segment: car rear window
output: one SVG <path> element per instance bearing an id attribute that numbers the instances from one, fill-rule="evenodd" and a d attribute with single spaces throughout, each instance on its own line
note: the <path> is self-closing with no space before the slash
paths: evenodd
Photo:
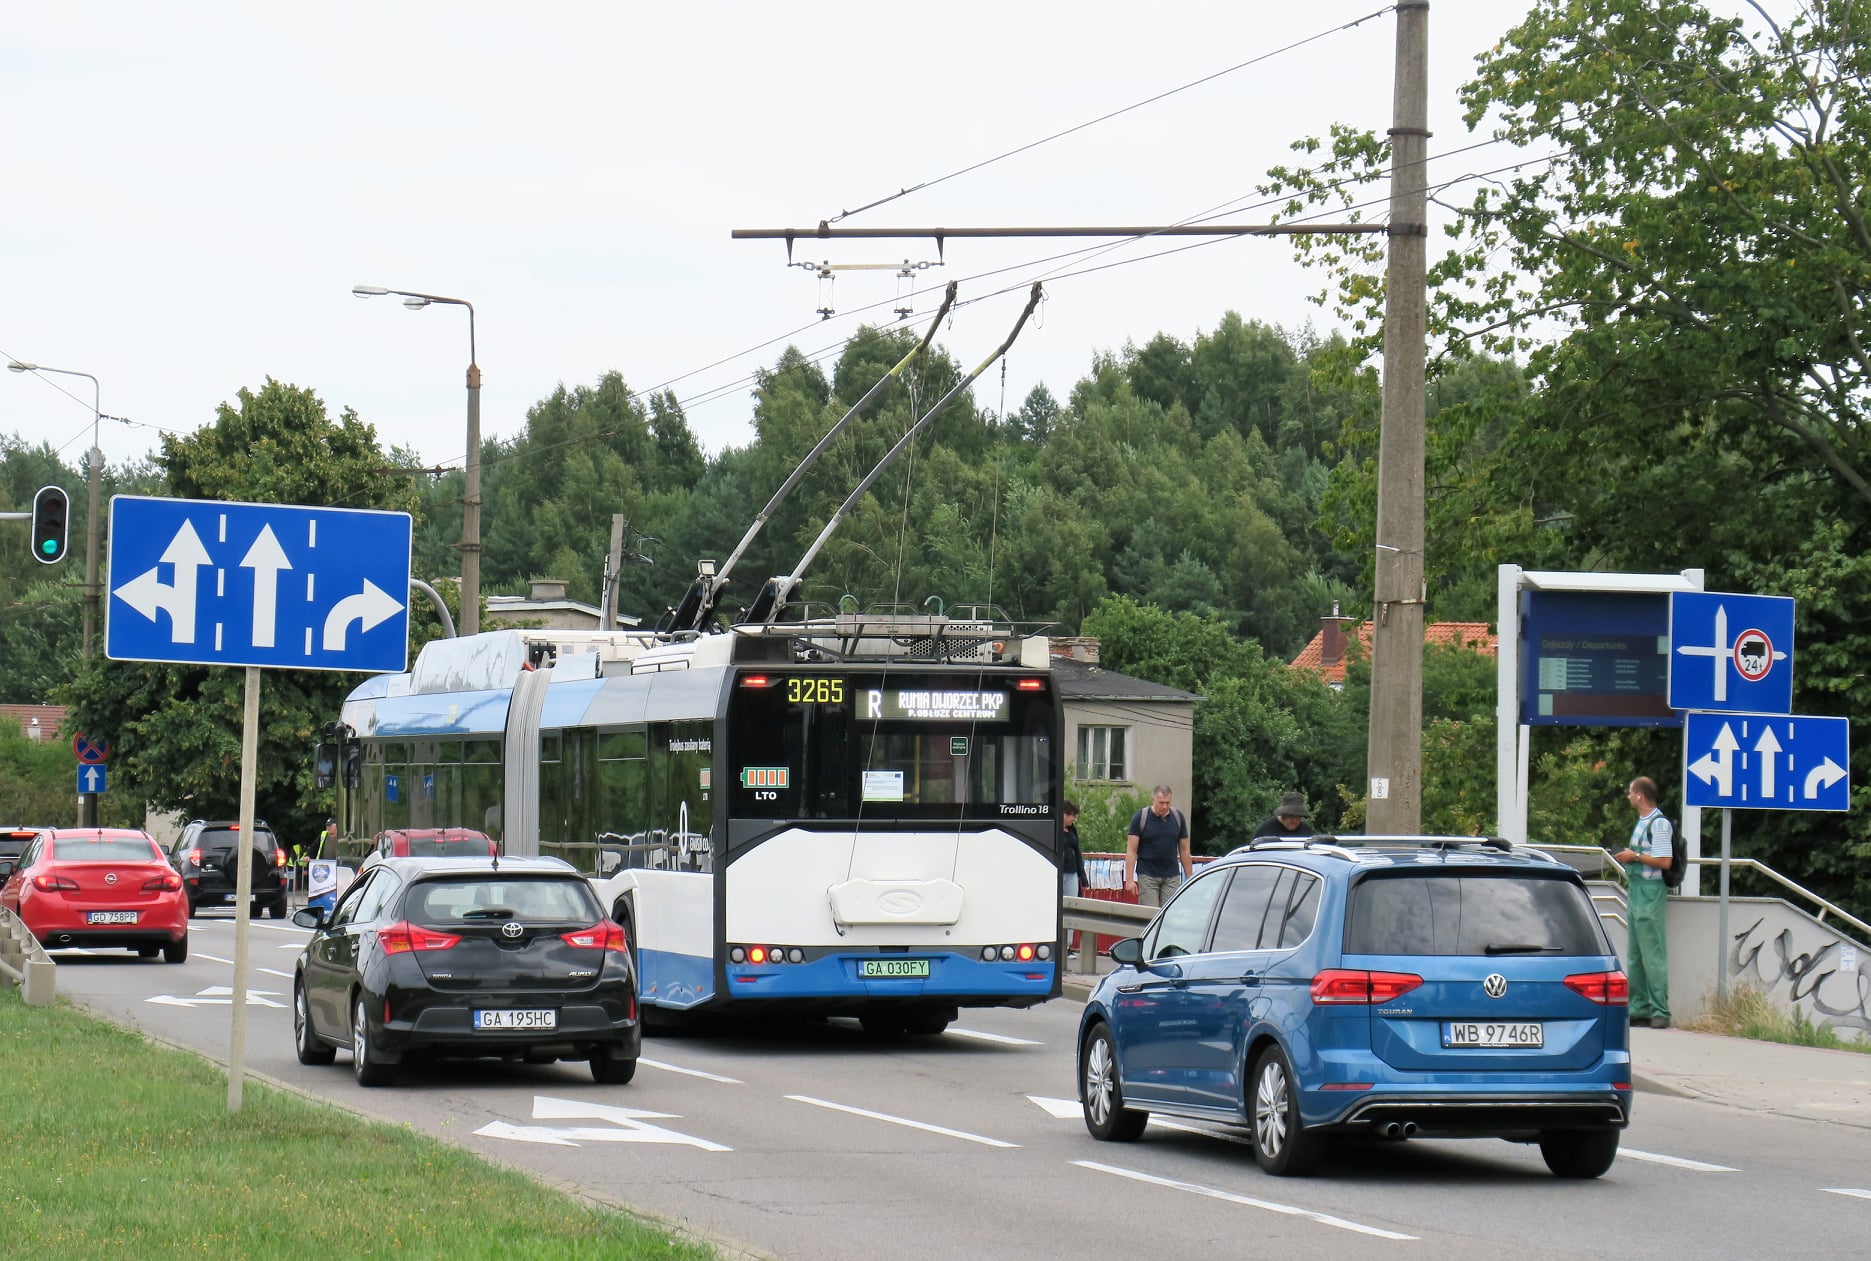
<path id="1" fill-rule="evenodd" d="M 201 832 L 196 842 L 199 847 L 209 850 L 232 849 L 239 836 L 239 829 L 209 828 Z M 269 853 L 276 847 L 276 840 L 269 830 L 257 829 L 251 834 L 253 848 Z"/>
<path id="2" fill-rule="evenodd" d="M 136 838 L 55 838 L 52 843 L 53 857 L 60 861 L 87 862 L 147 862 L 160 861 L 162 857 L 151 840 Z"/>
<path id="3" fill-rule="evenodd" d="M 530 922 L 561 922 L 583 926 L 597 922 L 603 915 L 588 885 L 578 878 L 519 878 L 489 875 L 422 881 L 412 888 L 405 904 L 405 917 L 421 925 L 441 928 L 495 919 L 512 919 Z"/>
<path id="4" fill-rule="evenodd" d="M 441 856 L 445 857 L 474 856 L 488 856 L 493 852 L 490 840 L 483 837 L 409 837 L 406 842 L 408 856 Z"/>
<path id="5" fill-rule="evenodd" d="M 1584 888 L 1568 879 L 1517 873 L 1461 873 L 1433 870 L 1370 874 L 1352 888 L 1343 946 L 1348 954 L 1462 955 L 1481 956 L 1597 955 L 1611 953 Z"/>

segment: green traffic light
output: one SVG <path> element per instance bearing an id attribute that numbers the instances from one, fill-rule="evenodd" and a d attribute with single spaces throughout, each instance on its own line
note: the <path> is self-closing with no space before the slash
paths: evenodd
<path id="1" fill-rule="evenodd" d="M 56 540 L 52 539 L 46 539 L 41 544 L 41 551 L 48 556 L 57 554 L 58 548 L 58 544 Z"/>

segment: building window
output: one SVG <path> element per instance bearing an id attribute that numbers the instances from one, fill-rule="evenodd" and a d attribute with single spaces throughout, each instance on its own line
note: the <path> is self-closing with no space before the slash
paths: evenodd
<path id="1" fill-rule="evenodd" d="M 1080 726 L 1078 730 L 1077 765 L 1077 779 L 1083 781 L 1124 781 L 1128 779 L 1127 744 L 1128 728 Z"/>

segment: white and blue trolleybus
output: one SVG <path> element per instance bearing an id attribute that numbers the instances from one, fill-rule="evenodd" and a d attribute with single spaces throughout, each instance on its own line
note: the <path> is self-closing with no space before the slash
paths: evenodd
<path id="1" fill-rule="evenodd" d="M 648 1010 L 853 1016 L 875 1031 L 941 1032 L 963 1006 L 1030 1006 L 1060 993 L 1059 831 L 1061 714 L 1045 640 L 998 619 L 895 612 L 834 614 L 675 636 L 636 631 L 505 630 L 427 644 L 410 673 L 372 677 L 350 695 L 341 714 L 361 753 L 356 790 L 343 795 L 344 833 L 363 838 L 394 827 L 466 826 L 486 830 L 510 855 L 558 854 L 582 868 L 631 941 Z"/>

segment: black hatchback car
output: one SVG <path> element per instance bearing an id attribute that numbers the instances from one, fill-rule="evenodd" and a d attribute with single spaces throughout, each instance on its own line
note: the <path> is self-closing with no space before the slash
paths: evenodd
<path id="1" fill-rule="evenodd" d="M 562 859 L 386 858 L 363 870 L 330 913 L 313 906 L 295 914 L 294 923 L 315 930 L 298 961 L 292 990 L 297 1057 L 305 1064 L 331 1064 L 338 1046 L 349 1047 L 356 1080 L 367 1087 L 391 1083 L 405 1057 L 497 1058 L 534 1063 L 584 1060 L 599 1083 L 623 1084 L 633 1077 L 641 1047 L 635 972 L 623 928 L 607 917 L 586 880 Z"/>

